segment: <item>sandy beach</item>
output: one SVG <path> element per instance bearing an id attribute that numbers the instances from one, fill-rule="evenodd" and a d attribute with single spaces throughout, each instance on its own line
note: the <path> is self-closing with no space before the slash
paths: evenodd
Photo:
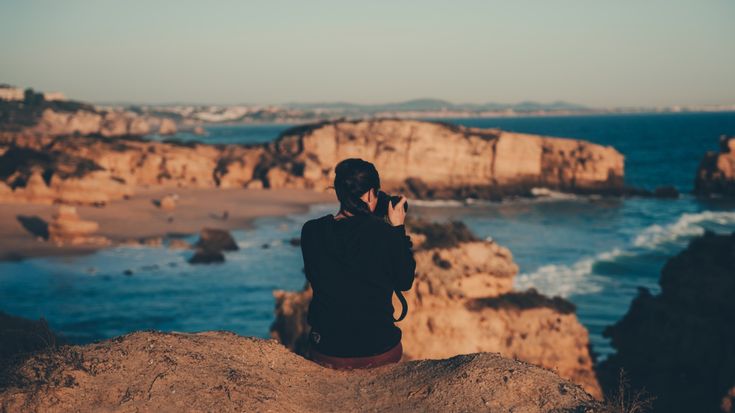
<path id="1" fill-rule="evenodd" d="M 112 245 L 171 235 L 196 233 L 204 227 L 226 229 L 247 228 L 255 218 L 266 216 L 280 216 L 305 211 L 311 204 L 335 202 L 334 194 L 307 190 L 289 189 L 264 190 L 250 189 L 205 189 L 162 187 L 151 187 L 138 190 L 130 199 L 115 201 L 103 207 L 77 206 L 80 218 L 97 222 L 101 225 L 97 234 L 112 240 Z M 84 245 L 59 247 L 34 235 L 22 222 L 35 217 L 49 223 L 57 207 L 52 205 L 22 204 L 0 204 L 0 260 L 16 260 L 33 257 L 90 253 L 105 247 Z M 166 212 L 153 202 L 169 194 L 176 194 L 178 198 L 176 209 Z"/>

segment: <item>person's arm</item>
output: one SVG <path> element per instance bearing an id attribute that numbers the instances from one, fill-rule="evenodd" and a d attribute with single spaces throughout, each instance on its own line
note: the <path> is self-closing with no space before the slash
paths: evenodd
<path id="1" fill-rule="evenodd" d="M 412 286 L 415 275 L 416 262 L 413 256 L 412 243 L 409 236 L 406 234 L 404 225 L 392 226 L 388 229 L 388 242 L 387 242 L 389 261 L 393 276 L 395 289 L 402 291 L 408 291 Z"/>
<path id="2" fill-rule="evenodd" d="M 312 283 L 313 269 L 312 257 L 311 253 L 312 243 L 309 237 L 311 232 L 309 228 L 310 224 L 308 221 L 302 226 L 300 242 L 301 246 L 304 268 L 304 272 L 307 280 L 310 284 Z"/>

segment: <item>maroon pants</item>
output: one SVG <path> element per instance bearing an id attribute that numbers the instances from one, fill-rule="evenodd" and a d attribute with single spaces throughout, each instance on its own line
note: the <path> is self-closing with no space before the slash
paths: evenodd
<path id="1" fill-rule="evenodd" d="M 399 362 L 402 356 L 403 351 L 401 341 L 396 346 L 385 352 L 377 355 L 365 357 L 336 357 L 327 355 L 320 353 L 312 348 L 310 352 L 310 359 L 315 362 L 325 367 L 340 370 L 363 369 L 372 368 Z"/>

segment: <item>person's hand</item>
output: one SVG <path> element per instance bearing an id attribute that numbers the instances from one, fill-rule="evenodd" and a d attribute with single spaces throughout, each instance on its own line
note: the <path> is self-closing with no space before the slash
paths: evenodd
<path id="1" fill-rule="evenodd" d="M 407 200 L 403 195 L 400 200 L 394 207 L 392 202 L 388 202 L 388 220 L 392 226 L 399 226 L 404 224 L 405 219 L 406 215 L 406 211 L 404 206 Z"/>

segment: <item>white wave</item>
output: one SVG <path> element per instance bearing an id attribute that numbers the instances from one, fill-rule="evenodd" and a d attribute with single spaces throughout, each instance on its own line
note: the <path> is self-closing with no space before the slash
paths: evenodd
<path id="1" fill-rule="evenodd" d="M 587 257 L 579 260 L 572 265 L 552 264 L 543 266 L 530 273 L 520 274 L 515 281 L 515 288 L 523 290 L 530 288 L 535 288 L 546 295 L 556 295 L 567 297 L 572 294 L 588 294 L 598 292 L 603 288 L 606 278 L 593 276 L 593 266 L 597 261 L 612 260 L 619 256 L 628 254 L 618 248 L 598 254 L 594 257 Z"/>
<path id="2" fill-rule="evenodd" d="M 655 224 L 648 227 L 635 237 L 633 244 L 637 247 L 650 249 L 654 249 L 663 244 L 674 242 L 684 238 L 689 238 L 701 235 L 706 231 L 702 224 L 708 223 L 720 225 L 730 225 L 735 224 L 735 212 L 722 212 L 704 211 L 699 213 L 685 213 L 679 217 L 677 221 L 671 224 L 663 226 Z"/>
<path id="3" fill-rule="evenodd" d="M 408 204 L 423 207 L 457 207 L 465 205 L 465 203 L 461 201 L 455 200 L 428 200 L 410 199 Z"/>
<path id="4" fill-rule="evenodd" d="M 531 189 L 531 194 L 535 197 L 539 198 L 560 199 L 576 199 L 580 197 L 574 194 L 556 191 L 543 187 L 536 187 Z"/>
<path id="5" fill-rule="evenodd" d="M 701 235 L 705 232 L 704 224 L 710 224 L 730 226 L 735 224 L 735 212 L 726 212 L 704 211 L 699 213 L 684 213 L 675 222 L 668 225 L 652 225 L 646 228 L 634 238 L 631 248 L 615 249 L 598 254 L 593 257 L 585 257 L 570 265 L 558 264 L 551 264 L 540 267 L 533 272 L 520 274 L 515 281 L 516 288 L 521 289 L 534 288 L 548 295 L 558 295 L 566 297 L 572 294 L 588 294 L 600 291 L 609 279 L 593 274 L 593 266 L 600 261 L 611 261 L 622 256 L 632 256 L 638 254 L 632 249 L 643 248 L 647 250 L 655 249 L 661 245 Z"/>

